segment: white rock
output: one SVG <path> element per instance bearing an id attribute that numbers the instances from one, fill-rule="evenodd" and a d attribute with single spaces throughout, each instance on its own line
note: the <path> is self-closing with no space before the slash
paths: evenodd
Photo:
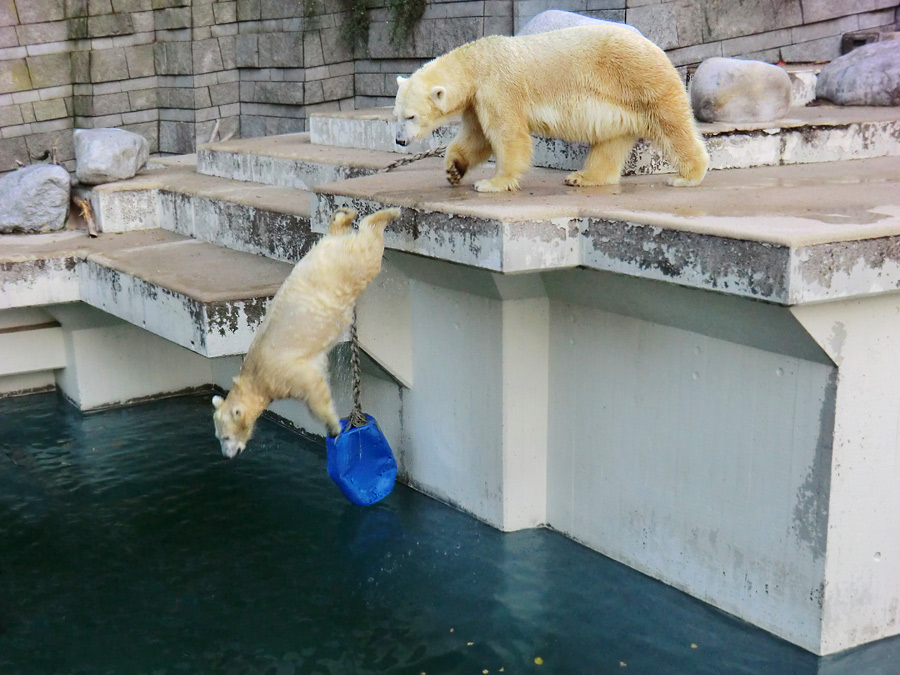
<path id="1" fill-rule="evenodd" d="M 791 104 L 792 88 L 790 77 L 782 68 L 759 61 L 714 57 L 702 62 L 691 81 L 691 101 L 695 116 L 704 122 L 766 122 L 775 120 L 784 116 Z"/>
<path id="2" fill-rule="evenodd" d="M 518 36 L 546 32 L 575 26 L 592 25 L 610 25 L 628 28 L 640 34 L 638 29 L 628 24 L 603 20 L 590 17 L 571 12 L 550 9 L 539 13 L 526 23 L 518 32 Z"/>
<path id="3" fill-rule="evenodd" d="M 0 179 L 0 233 L 24 232 L 29 233 L 53 231 L 60 230 L 65 226 L 69 203 L 70 189 L 70 176 L 63 167 L 53 164 L 35 164 L 13 171 Z"/>
<path id="4" fill-rule="evenodd" d="M 79 129 L 74 131 L 74 146 L 76 162 L 76 177 L 81 183 L 93 185 L 127 179 L 135 175 L 149 160 L 149 144 L 146 138 L 138 134 L 117 128 L 103 128 L 101 129 Z"/>
<path id="5" fill-rule="evenodd" d="M 816 87 L 816 96 L 843 105 L 900 106 L 900 39 L 872 43 L 859 47 L 836 59 L 824 67 L 818 77 Z"/>

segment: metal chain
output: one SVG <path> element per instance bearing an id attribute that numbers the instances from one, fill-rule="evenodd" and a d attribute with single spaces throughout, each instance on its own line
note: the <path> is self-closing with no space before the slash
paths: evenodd
<path id="1" fill-rule="evenodd" d="M 368 422 L 361 406 L 361 390 L 360 357 L 357 333 L 357 311 L 354 306 L 353 319 L 350 332 L 352 389 L 354 401 L 353 409 L 348 417 L 348 425 L 355 428 L 365 426 Z M 429 157 L 440 155 L 445 151 L 447 145 L 441 145 L 426 151 L 409 156 L 402 157 L 379 170 L 375 173 L 384 173 L 413 162 Z"/>
<path id="2" fill-rule="evenodd" d="M 426 151 L 408 156 L 404 156 L 379 170 L 375 173 L 382 173 L 391 171 L 397 168 L 416 161 L 429 157 L 442 155 L 447 146 L 445 145 L 441 145 Z"/>
<path id="3" fill-rule="evenodd" d="M 359 346 L 357 335 L 357 311 L 354 306 L 353 318 L 350 335 L 351 357 L 351 367 L 352 387 L 354 402 L 354 406 L 348 418 L 348 425 L 355 428 L 364 426 L 369 422 L 362 411 L 361 402 L 361 374 Z"/>

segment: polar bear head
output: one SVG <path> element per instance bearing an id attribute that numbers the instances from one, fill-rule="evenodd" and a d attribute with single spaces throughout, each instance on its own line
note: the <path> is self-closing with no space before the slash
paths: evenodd
<path id="1" fill-rule="evenodd" d="M 224 399 L 220 396 L 214 396 L 212 402 L 215 409 L 214 415 L 215 435 L 220 442 L 222 454 L 231 459 L 244 450 L 253 432 L 255 419 L 247 415 L 239 395 L 236 395 L 237 389 L 233 389 L 231 393 Z"/>
<path id="2" fill-rule="evenodd" d="M 397 76 L 398 89 L 393 113 L 397 121 L 396 143 L 401 146 L 406 146 L 412 141 L 423 137 L 438 127 L 445 117 L 455 111 L 448 109 L 448 92 L 445 86 L 429 83 L 427 78 L 418 71 L 408 78 Z"/>

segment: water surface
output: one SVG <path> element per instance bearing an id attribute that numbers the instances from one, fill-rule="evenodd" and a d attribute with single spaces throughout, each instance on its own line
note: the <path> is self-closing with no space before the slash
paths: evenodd
<path id="1" fill-rule="evenodd" d="M 213 434 L 209 397 L 183 397 L 84 415 L 53 393 L 0 400 L 0 674 L 11 675 L 238 673 L 292 674 L 615 673 L 675 674 L 893 672 L 845 667 L 848 659 L 824 661 L 545 529 L 505 534 L 400 485 L 382 504 L 366 509 L 348 504 L 326 474 L 324 448 L 264 418 L 247 452 L 231 462 L 221 456 Z"/>

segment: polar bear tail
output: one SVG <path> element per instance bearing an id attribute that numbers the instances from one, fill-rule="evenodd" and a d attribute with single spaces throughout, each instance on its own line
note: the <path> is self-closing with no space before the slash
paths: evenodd
<path id="1" fill-rule="evenodd" d="M 360 231 L 365 229 L 377 232 L 382 233 L 387 224 L 396 218 L 400 216 L 400 209 L 396 208 L 391 208 L 378 211 L 365 218 L 360 224 Z"/>
<path id="2" fill-rule="evenodd" d="M 347 234 L 351 231 L 353 223 L 357 216 L 357 211 L 347 208 L 342 208 L 335 212 L 330 219 L 329 225 L 328 234 L 332 236 L 339 236 Z"/>

